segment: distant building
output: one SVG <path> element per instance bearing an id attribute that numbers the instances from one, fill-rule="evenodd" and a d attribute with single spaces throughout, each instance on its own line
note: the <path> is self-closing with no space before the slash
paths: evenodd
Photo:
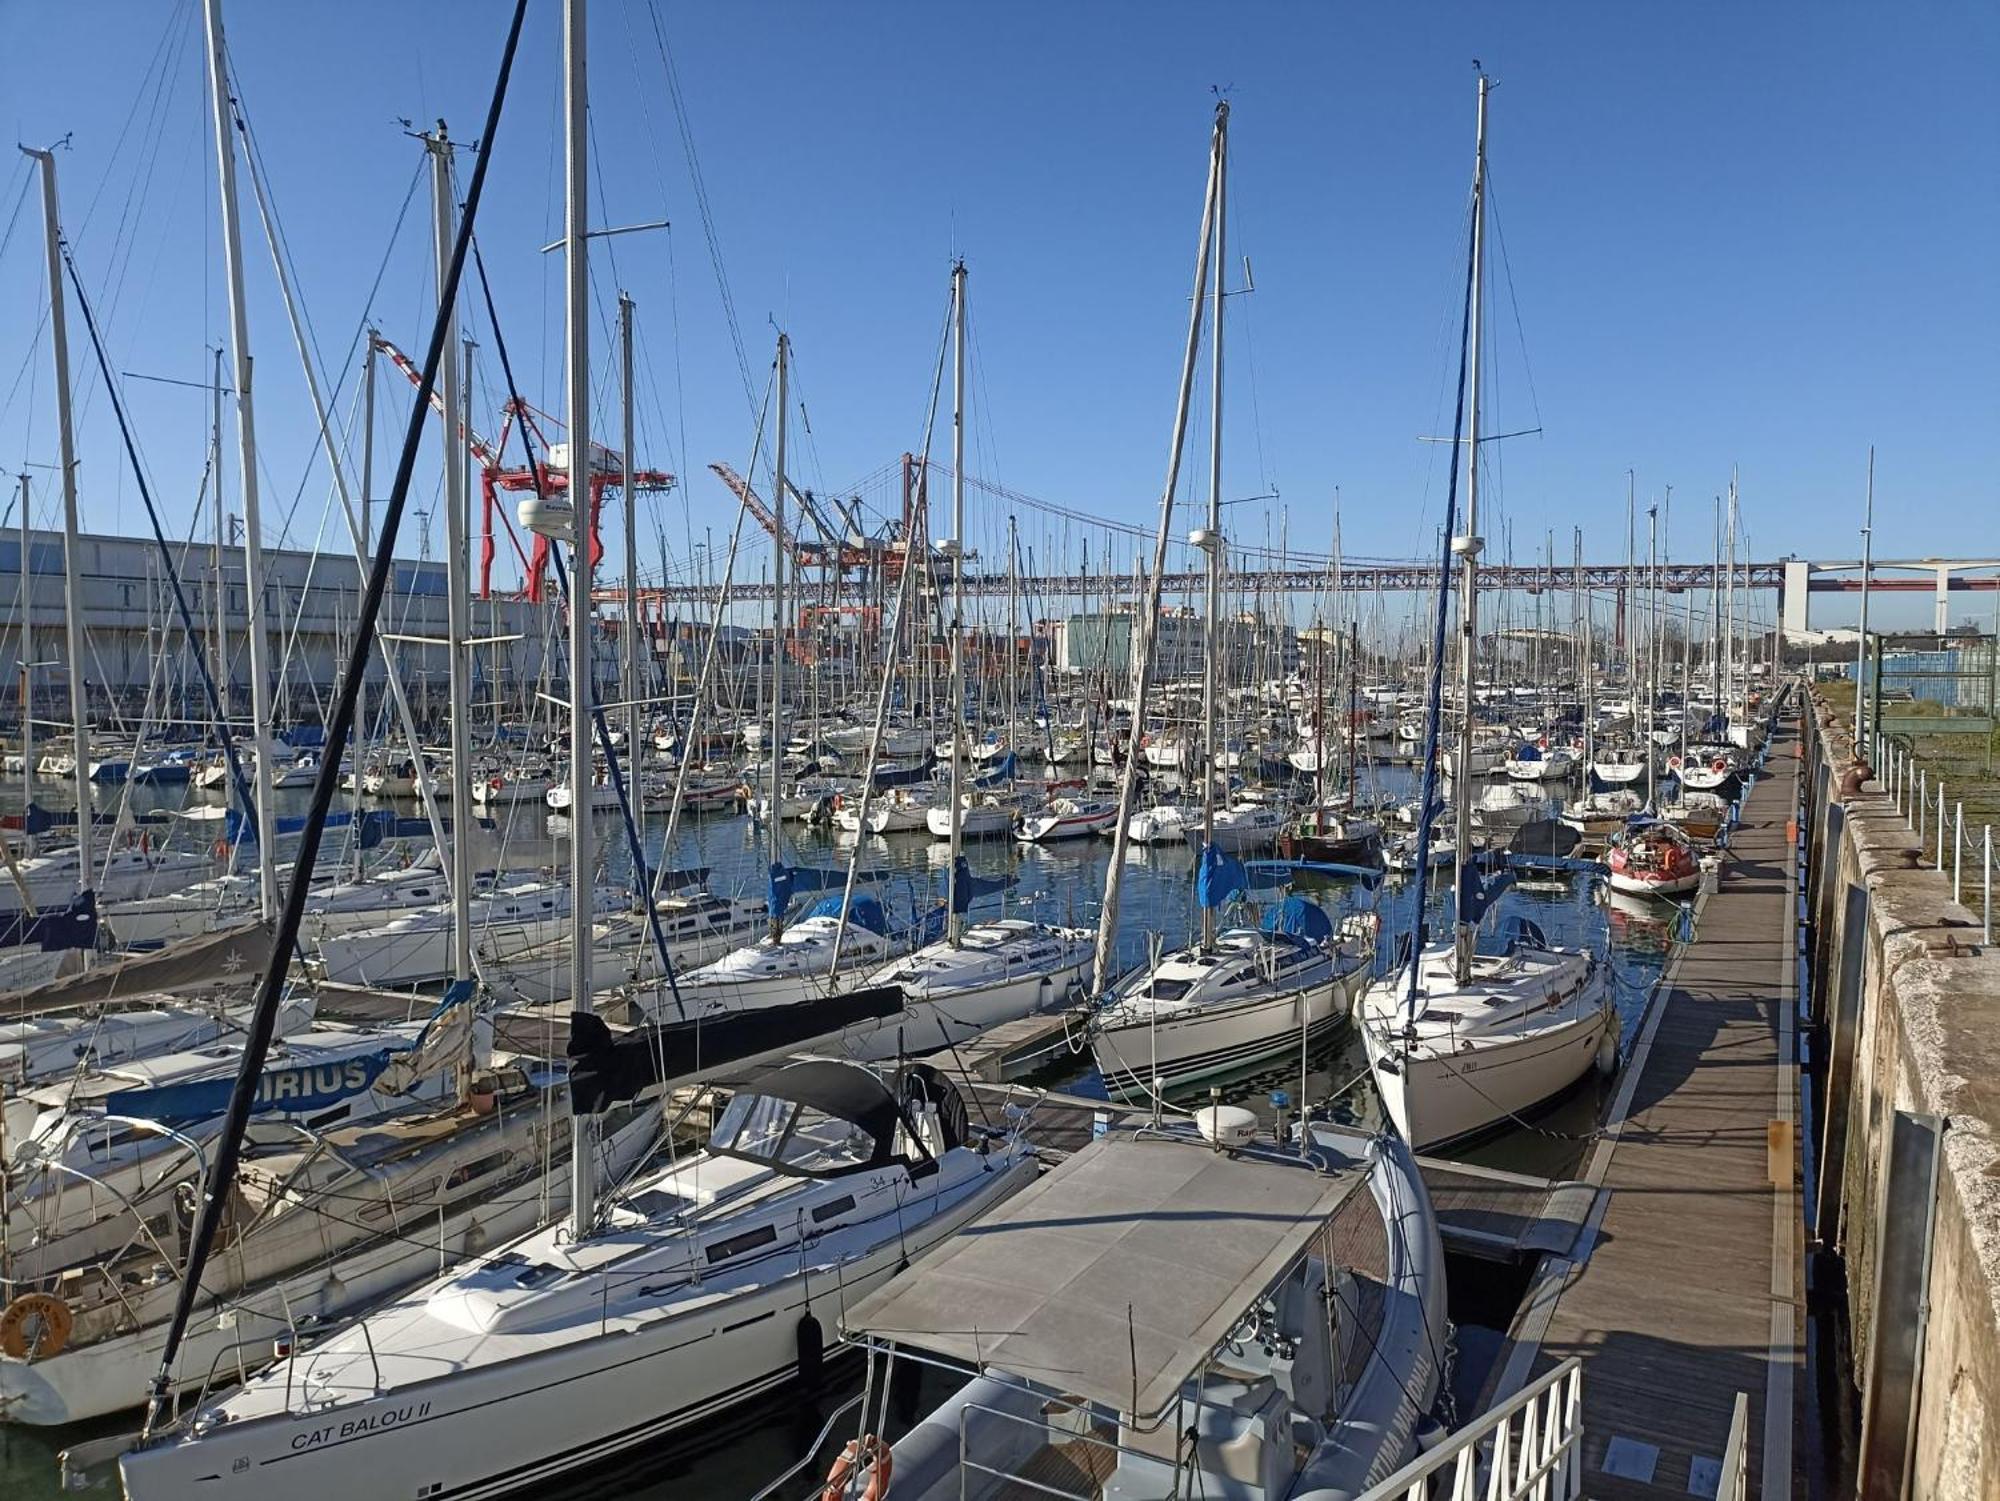
<path id="1" fill-rule="evenodd" d="M 1051 657 L 1057 672 L 1114 674 L 1124 687 L 1137 667 L 1138 637 L 1133 610 L 1073 615 L 1050 625 Z M 1221 621 L 1218 664 L 1225 685 L 1240 686 L 1297 672 L 1300 659 L 1299 635 L 1291 626 L 1246 611 Z M 1161 611 L 1154 641 L 1154 682 L 1162 683 L 1203 677 L 1207 642 L 1204 618 L 1189 609 L 1176 608 Z"/>

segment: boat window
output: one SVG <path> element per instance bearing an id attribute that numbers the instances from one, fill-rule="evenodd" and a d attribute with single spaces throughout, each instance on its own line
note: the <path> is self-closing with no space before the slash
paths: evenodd
<path id="1" fill-rule="evenodd" d="M 1155 978 L 1151 983 L 1146 993 L 1156 1000 L 1177 1000 L 1184 996 L 1190 988 L 1190 981 L 1164 978 Z"/>
<path id="2" fill-rule="evenodd" d="M 814 1223 L 822 1223 L 850 1212 L 855 1208 L 856 1201 L 852 1195 L 844 1195 L 834 1200 L 814 1207 L 811 1212 Z"/>
<path id="3" fill-rule="evenodd" d="M 675 1215 L 692 1206 L 694 1201 L 662 1188 L 654 1188 L 631 1196 L 627 1202 L 634 1211 L 648 1218 L 663 1218 Z"/>
<path id="4" fill-rule="evenodd" d="M 541 1286 L 558 1279 L 564 1275 L 564 1267 L 555 1263 L 542 1263 L 525 1268 L 515 1279 L 516 1285 L 523 1288 L 532 1288 Z"/>
<path id="5" fill-rule="evenodd" d="M 711 1265 L 730 1258 L 775 1243 L 778 1233 L 775 1226 L 767 1225 L 709 1244 L 705 1250 L 706 1258 Z"/>
<path id="6" fill-rule="evenodd" d="M 797 1103 L 749 1093 L 735 1095 L 710 1135 L 711 1151 L 759 1162 L 787 1172 L 828 1176 L 866 1166 L 877 1159 L 876 1143 L 870 1133 L 855 1124 Z"/>

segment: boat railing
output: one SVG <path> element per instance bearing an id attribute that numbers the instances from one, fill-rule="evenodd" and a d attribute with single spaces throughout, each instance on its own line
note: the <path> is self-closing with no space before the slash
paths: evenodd
<path id="1" fill-rule="evenodd" d="M 1488 1411 L 1359 1496 L 1356 1501 L 1576 1501 L 1582 1490 L 1582 1362 L 1573 1356 L 1502 1403 Z"/>
<path id="2" fill-rule="evenodd" d="M 1747 1393 L 1740 1392 L 1736 1395 L 1729 1433 L 1723 1456 L 1715 1501 L 1748 1501 L 1750 1494 L 1748 1474 L 1749 1414 Z"/>
<path id="3" fill-rule="evenodd" d="M 828 1417 L 816 1436 L 797 1461 L 750 1497 L 748 1501 L 766 1501 L 808 1469 L 824 1447 L 838 1424 L 854 1412 L 869 1394 L 865 1389 L 836 1408 Z"/>

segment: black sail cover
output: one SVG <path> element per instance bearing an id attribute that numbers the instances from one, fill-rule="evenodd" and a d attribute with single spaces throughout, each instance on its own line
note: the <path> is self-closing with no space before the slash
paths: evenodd
<path id="1" fill-rule="evenodd" d="M 906 1005 L 901 986 L 876 986 L 833 997 L 745 1011 L 639 1029 L 622 1036 L 614 1035 L 602 1018 L 592 1013 L 571 1012 L 567 1050 L 572 1107 L 578 1114 L 595 1115 L 654 1086 L 797 1047 L 850 1026 L 899 1014 Z"/>

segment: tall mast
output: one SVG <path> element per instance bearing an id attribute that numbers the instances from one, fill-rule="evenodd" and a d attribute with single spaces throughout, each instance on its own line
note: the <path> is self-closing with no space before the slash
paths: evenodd
<path id="1" fill-rule="evenodd" d="M 1195 538 L 1205 554 L 1205 626 L 1202 767 L 1203 783 L 1203 852 L 1212 844 L 1216 808 L 1217 660 L 1222 641 L 1220 626 L 1220 573 L 1223 563 L 1220 496 L 1222 446 L 1224 351 L 1223 327 L 1227 197 L 1226 192 L 1228 103 L 1224 101 L 1217 108 L 1214 177 L 1214 245 L 1211 261 L 1213 320 L 1211 332 L 1211 419 L 1209 463 L 1209 495 L 1206 529 Z M 1213 950 L 1216 933 L 1215 908 L 1201 905 L 1201 945 L 1204 951 Z"/>
<path id="2" fill-rule="evenodd" d="M 1867 657 L 1869 591 L 1872 575 L 1872 519 L 1873 505 L 1874 445 L 1870 443 L 1868 455 L 1864 525 L 1862 529 L 1863 559 L 1855 675 L 1855 717 L 1857 754 L 1866 754 L 1868 747 L 1865 723 L 1867 704 L 1866 686 L 1863 680 Z"/>
<path id="3" fill-rule="evenodd" d="M 50 294 L 50 325 L 58 419 L 59 457 L 64 506 L 66 651 L 73 730 L 74 782 L 79 834 L 78 892 L 90 891 L 94 864 L 90 788 L 90 752 L 81 603 L 79 525 L 75 475 L 74 433 L 66 322 L 66 304 L 61 278 L 61 236 L 53 152 L 23 149 L 41 164 L 47 274 Z"/>
<path id="4" fill-rule="evenodd" d="M 1659 691 L 1657 525 L 1658 505 L 1648 507 L 1649 561 L 1647 675 L 1645 724 L 1647 750 L 1647 804 L 1649 811 L 1656 806 L 1655 747 L 1654 735 Z"/>
<path id="5" fill-rule="evenodd" d="M 1466 532 L 1451 544 L 1462 560 L 1460 727 L 1455 787 L 1454 893 L 1462 893 L 1471 840 L 1471 779 L 1477 652 L 1478 559 L 1482 544 L 1478 526 L 1478 482 L 1486 132 L 1489 79 L 1482 73 L 1478 81 L 1474 184 L 1473 191 L 1468 420 L 1465 454 L 1467 482 Z M 1460 913 L 1455 921 L 1454 972 L 1459 985 L 1470 983 L 1475 929 Z"/>
<path id="6" fill-rule="evenodd" d="M 590 417 L 587 115 L 586 0 L 564 0 L 563 18 L 566 185 L 565 236 L 568 494 L 573 510 L 570 602 L 570 711 L 572 1011 L 588 1014 L 594 1010 L 591 945 L 595 852 L 591 805 L 593 672 L 589 637 L 593 574 L 587 530 L 590 473 Z M 583 1111 L 572 1112 L 571 1238 L 585 1238 L 595 1221 L 595 1118 Z"/>
<path id="7" fill-rule="evenodd" d="M 22 767 L 24 810 L 33 803 L 33 780 L 35 771 L 32 675 L 33 659 L 30 475 L 23 471 L 18 477 L 20 484 L 20 548 L 19 571 L 20 642 L 19 661 L 20 695 L 22 722 Z"/>
<path id="8" fill-rule="evenodd" d="M 626 763 L 635 816 L 642 817 L 638 787 L 641 753 L 641 714 L 640 627 L 638 607 L 636 493 L 634 487 L 633 299 L 621 290 L 619 300 L 622 406 L 622 495 L 625 513 L 625 561 L 624 618 L 622 629 L 627 725 Z M 641 909 L 649 897 L 650 884 L 640 872 L 634 881 L 634 901 Z"/>
<path id="9" fill-rule="evenodd" d="M 464 418 L 456 308 L 441 309 L 447 323 L 439 366 L 438 389 L 445 422 L 444 466 L 446 525 L 447 648 L 453 830 L 449 845 L 450 883 L 453 911 L 453 978 L 460 982 L 473 978 L 470 917 L 471 857 L 468 833 L 472 806 L 469 687 L 466 642 L 469 636 L 468 486 L 465 465 L 467 433 L 454 430 Z M 433 194 L 435 266 L 439 297 L 445 296 L 455 232 L 451 171 L 453 148 L 441 119 L 434 134 L 424 138 L 430 157 Z M 577 789 L 572 804 L 572 823 L 583 806 L 584 791 Z M 420 747 L 412 746 L 420 779 L 424 774 Z M 572 448 L 572 498 L 578 449 Z M 578 599 L 587 614 L 588 585 Z"/>
<path id="10" fill-rule="evenodd" d="M 952 447 L 952 511 L 953 587 L 950 638 L 949 709 L 952 747 L 948 793 L 950 824 L 947 870 L 947 937 L 954 948 L 959 944 L 963 929 L 957 885 L 959 861 L 963 846 L 962 765 L 969 751 L 964 704 L 964 474 L 967 268 L 961 259 L 952 270 L 953 380 Z"/>
<path id="11" fill-rule="evenodd" d="M 214 536 L 212 559 L 212 598 L 215 624 L 213 646 L 217 697 L 224 719 L 229 717 L 231 676 L 224 574 L 224 549 L 227 544 L 226 518 L 222 490 L 222 413 L 224 348 L 214 348 L 211 394 L 210 466 Z"/>
<path id="12" fill-rule="evenodd" d="M 1227 102 L 1217 105 L 1190 306 L 1190 321 L 1187 334 L 1151 566 L 1133 610 L 1136 664 L 1129 678 L 1134 717 L 1120 782 L 1119 804 L 1093 961 L 1091 988 L 1100 993 L 1111 983 L 1116 951 L 1116 932 L 1124 862 L 1129 843 L 1140 756 L 1138 742 L 1143 729 L 1145 704 L 1153 678 L 1153 659 L 1166 551 L 1183 453 L 1205 309 L 1208 268 L 1218 196 L 1218 166 L 1226 132 Z"/>
<path id="13" fill-rule="evenodd" d="M 359 502 L 360 555 L 357 561 L 357 590 L 366 583 L 366 561 L 373 553 L 371 503 L 374 456 L 374 415 L 377 344 L 372 327 L 364 336 L 362 396 L 362 449 Z M 361 827 L 364 793 L 363 783 L 369 722 L 366 712 L 365 673 L 357 683 L 355 722 L 357 729 L 350 753 L 353 778 L 353 816 L 357 836 Z M 361 878 L 364 855 L 360 838 L 352 839 L 355 880 Z M 419 747 L 412 745 L 412 756 L 418 758 L 421 776 L 421 755 Z"/>
<path id="14" fill-rule="evenodd" d="M 271 707 L 268 658 L 270 647 L 264 624 L 264 579 L 255 436 L 252 371 L 243 277 L 241 236 L 236 185 L 236 159 L 228 106 L 227 56 L 219 0 L 204 0 L 211 102 L 218 166 L 218 179 L 234 368 L 243 519 L 254 762 L 251 770 L 255 820 L 259 835 L 260 914 L 269 922 L 277 908 L 276 859 L 272 846 Z"/>
<path id="15" fill-rule="evenodd" d="M 788 390 L 789 343 L 787 334 L 780 333 L 777 345 L 776 399 L 777 417 L 774 453 L 773 513 L 774 521 L 773 578 L 773 625 L 769 757 L 769 807 L 767 820 L 768 860 L 774 874 L 782 861 L 781 813 L 783 752 L 785 741 L 783 680 L 784 672 L 785 491 L 787 486 Z M 769 914 L 769 937 L 774 944 L 783 932 L 784 912 L 775 908 Z"/>

